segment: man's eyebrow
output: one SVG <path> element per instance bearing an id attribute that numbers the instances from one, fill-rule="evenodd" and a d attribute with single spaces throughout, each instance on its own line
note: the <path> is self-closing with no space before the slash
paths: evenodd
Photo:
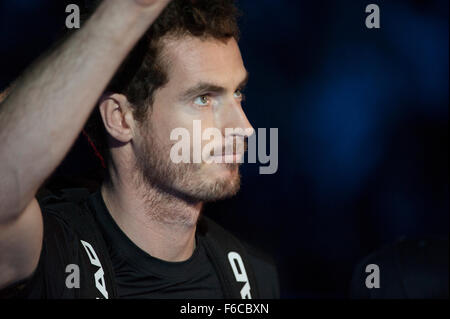
<path id="1" fill-rule="evenodd" d="M 199 82 L 199 83 L 192 87 L 181 93 L 180 98 L 181 99 L 183 100 L 192 98 L 205 93 L 207 92 L 216 93 L 220 94 L 225 92 L 226 88 L 215 84 L 213 83 L 203 82 Z M 250 73 L 246 72 L 245 78 L 241 81 L 237 88 L 243 88 L 246 84 L 248 81 L 249 74 Z"/>
<path id="2" fill-rule="evenodd" d="M 212 83 L 204 82 L 199 82 L 199 83 L 183 92 L 180 96 L 181 99 L 187 99 L 203 94 L 207 92 L 222 93 L 226 91 L 224 87 L 216 85 Z"/>

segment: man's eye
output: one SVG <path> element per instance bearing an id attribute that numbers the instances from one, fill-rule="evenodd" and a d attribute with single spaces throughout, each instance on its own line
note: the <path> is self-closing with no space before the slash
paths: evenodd
<path id="1" fill-rule="evenodd" d="M 202 95 L 195 98 L 194 103 L 200 106 L 206 106 L 208 105 L 210 101 L 209 96 L 205 95 Z"/>
<path id="2" fill-rule="evenodd" d="M 240 99 L 244 99 L 244 93 L 239 89 L 234 92 L 234 97 Z"/>

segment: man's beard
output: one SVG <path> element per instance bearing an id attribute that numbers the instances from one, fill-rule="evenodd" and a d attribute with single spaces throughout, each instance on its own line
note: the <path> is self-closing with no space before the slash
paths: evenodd
<path id="1" fill-rule="evenodd" d="M 209 202 L 224 199 L 233 196 L 239 191 L 240 185 L 239 163 L 206 164 L 200 163 L 173 163 L 170 158 L 170 149 L 173 145 L 160 145 L 152 133 L 151 127 L 147 127 L 141 131 L 144 132 L 143 141 L 136 152 L 136 169 L 138 176 L 138 183 L 144 183 L 149 187 L 192 203 L 199 202 Z M 208 165 L 221 165 L 223 169 L 231 170 L 227 178 L 219 177 L 201 171 Z"/>

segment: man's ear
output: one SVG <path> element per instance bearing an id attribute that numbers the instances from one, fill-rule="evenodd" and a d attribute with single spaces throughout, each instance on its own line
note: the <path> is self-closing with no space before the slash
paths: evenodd
<path id="1" fill-rule="evenodd" d="M 109 94 L 107 93 L 102 96 L 99 102 L 99 110 L 105 127 L 108 133 L 115 139 L 121 142 L 126 143 L 132 139 L 134 135 L 134 119 L 130 105 L 125 95 L 115 93 Z"/>

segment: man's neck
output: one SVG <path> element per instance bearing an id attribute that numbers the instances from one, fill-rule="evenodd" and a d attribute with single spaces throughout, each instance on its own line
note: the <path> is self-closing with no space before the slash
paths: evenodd
<path id="1" fill-rule="evenodd" d="M 102 184 L 101 193 L 109 212 L 122 231 L 140 248 L 152 256 L 159 259 L 172 262 L 183 261 L 190 258 L 195 248 L 195 241 L 196 223 L 202 207 L 202 203 L 189 203 L 179 198 L 143 183 L 138 186 L 130 180 L 117 179 L 113 177 L 109 181 Z"/>

